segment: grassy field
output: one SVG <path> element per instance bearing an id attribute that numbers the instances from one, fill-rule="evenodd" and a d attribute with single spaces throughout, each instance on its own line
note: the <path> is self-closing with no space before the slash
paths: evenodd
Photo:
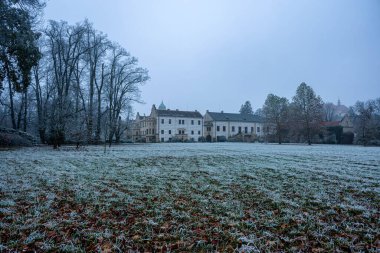
<path id="1" fill-rule="evenodd" d="M 67 146 L 56 152 L 48 147 L 39 147 L 0 151 L 0 252 L 28 250 L 74 252 L 100 251 L 105 252 L 276 252 L 284 251 L 289 252 L 380 252 L 380 149 L 351 146 L 320 146 L 216 143 L 212 144 L 158 144 L 114 146 L 104 154 L 103 147 L 86 147 L 79 150 Z"/>

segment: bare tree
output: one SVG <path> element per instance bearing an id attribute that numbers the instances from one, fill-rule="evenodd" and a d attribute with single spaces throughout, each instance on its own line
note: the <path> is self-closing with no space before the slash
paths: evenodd
<path id="1" fill-rule="evenodd" d="M 285 130 L 287 126 L 288 116 L 288 111 L 289 101 L 284 97 L 279 97 L 273 94 L 269 94 L 265 102 L 263 107 L 263 111 L 265 118 L 266 123 L 268 127 L 274 126 L 276 134 L 278 138 L 278 143 L 281 144 L 283 135 Z"/>
<path id="2" fill-rule="evenodd" d="M 329 102 L 327 103 L 325 103 L 323 107 L 324 111 L 324 120 L 327 121 L 333 121 L 335 119 L 336 107 L 333 103 Z"/>
<path id="3" fill-rule="evenodd" d="M 104 63 L 106 54 L 110 43 L 105 35 L 101 33 L 96 31 L 89 22 L 87 19 L 84 24 L 86 30 L 85 35 L 85 42 L 88 49 L 85 55 L 85 59 L 88 64 L 88 99 L 87 124 L 87 140 L 89 143 L 93 143 L 94 129 L 94 107 L 95 85 L 98 92 L 98 103 L 101 103 L 101 97 L 100 98 L 102 87 L 102 80 L 100 86 L 98 84 L 97 86 L 99 75 L 101 80 L 104 76 L 97 74 L 101 68 L 102 74 L 104 70 Z M 97 108 L 101 107 L 101 104 Z M 99 109 L 98 111 L 99 115 L 100 113 Z"/>
<path id="4" fill-rule="evenodd" d="M 323 102 L 321 98 L 315 94 L 312 88 L 303 82 L 299 85 L 297 89 L 296 94 L 293 98 L 294 110 L 294 118 L 299 126 L 303 131 L 303 133 L 306 137 L 308 144 L 311 145 L 313 135 L 318 133 L 323 116 Z"/>
<path id="5" fill-rule="evenodd" d="M 72 115 L 71 108 L 71 101 L 70 97 L 71 87 L 73 83 L 74 74 L 79 60 L 86 50 L 87 49 L 81 46 L 84 30 L 82 26 L 78 25 L 74 26 L 70 26 L 65 22 L 60 22 L 50 21 L 50 26 L 46 31 L 46 35 L 48 38 L 49 56 L 53 64 L 53 80 L 56 92 L 53 98 L 54 99 L 51 118 L 51 137 L 53 140 L 55 148 L 64 141 L 66 126 L 68 116 Z"/>
<path id="6" fill-rule="evenodd" d="M 370 140 L 372 136 L 373 132 L 371 128 L 373 118 L 373 114 L 375 110 L 375 102 L 374 100 L 370 100 L 366 102 L 359 101 L 357 102 L 356 103 L 354 107 L 354 111 L 356 115 L 356 120 L 357 124 L 356 125 L 356 129 L 359 134 L 358 142 L 364 144 L 362 145 L 367 145 Z"/>
<path id="7" fill-rule="evenodd" d="M 118 121 L 121 114 L 125 112 L 131 102 L 139 102 L 140 94 L 139 85 L 140 85 L 149 79 L 148 72 L 147 70 L 139 67 L 137 67 L 137 59 L 131 56 L 126 50 L 113 43 L 112 47 L 111 60 L 107 85 L 107 102 L 109 110 L 108 116 L 109 128 L 109 136 L 108 140 L 110 145 L 116 132 Z"/>

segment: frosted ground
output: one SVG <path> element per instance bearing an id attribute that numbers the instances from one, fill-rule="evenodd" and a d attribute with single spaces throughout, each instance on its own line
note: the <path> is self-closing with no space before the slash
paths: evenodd
<path id="1" fill-rule="evenodd" d="M 103 147 L 86 147 L 79 150 L 64 146 L 59 152 L 49 147 L 20 149 L 0 152 L 0 251 L 20 251 L 25 250 L 78 252 L 83 251 L 137 251 L 175 252 L 184 251 L 223 252 L 330 251 L 360 251 L 379 252 L 380 245 L 380 149 L 353 146 L 241 144 L 227 143 L 203 144 L 155 144 L 114 146 L 104 154 Z"/>

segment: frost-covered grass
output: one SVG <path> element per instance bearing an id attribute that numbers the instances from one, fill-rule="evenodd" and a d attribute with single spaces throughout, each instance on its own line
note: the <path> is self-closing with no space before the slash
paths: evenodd
<path id="1" fill-rule="evenodd" d="M 200 251 L 207 252 L 252 252 L 301 251 L 324 252 L 329 251 L 378 252 L 380 245 L 380 149 L 349 146 L 318 146 L 217 143 L 219 144 L 174 144 L 130 145 L 116 146 L 104 153 L 102 147 L 87 147 L 78 151 L 74 148 L 65 147 L 58 151 L 47 148 L 25 148 L 0 152 L 0 251 L 20 251 L 24 250 L 78 252 L 99 251 L 108 252 L 145 251 L 168 252 Z"/>

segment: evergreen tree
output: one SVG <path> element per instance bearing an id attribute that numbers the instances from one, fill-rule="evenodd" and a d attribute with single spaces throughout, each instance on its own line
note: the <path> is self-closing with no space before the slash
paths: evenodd
<path id="1" fill-rule="evenodd" d="M 30 82 L 30 73 L 33 66 L 36 66 L 40 58 L 40 53 L 37 44 L 37 40 L 40 34 L 32 30 L 34 18 L 34 10 L 41 8 L 44 6 L 36 0 L 2 0 L 0 3 L 0 89 L 3 89 L 3 82 L 6 78 L 10 86 L 17 92 L 25 92 Z"/>
<path id="2" fill-rule="evenodd" d="M 253 110 L 250 102 L 248 101 L 246 101 L 241 107 L 240 112 L 239 110 L 240 114 L 248 114 L 253 115 Z"/>

